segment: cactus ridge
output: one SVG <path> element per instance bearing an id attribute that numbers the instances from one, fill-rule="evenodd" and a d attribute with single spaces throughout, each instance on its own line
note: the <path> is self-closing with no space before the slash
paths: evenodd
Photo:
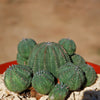
<path id="1" fill-rule="evenodd" d="M 34 73 L 40 70 L 45 69 L 43 70 L 48 70 L 50 72 L 55 76 L 56 76 L 56 72 L 57 68 L 61 67 L 60 66 L 65 64 L 70 61 L 70 59 L 68 55 L 63 50 L 59 44 L 52 42 L 43 42 L 45 43 L 40 43 L 40 44 L 35 47 L 37 48 L 34 48 L 30 57 L 29 58 L 29 63 L 28 63 L 31 67 L 32 69 L 33 67 L 33 71 Z"/>
<path id="2" fill-rule="evenodd" d="M 32 80 L 31 74 L 28 70 L 24 68 L 26 70 L 20 69 L 23 67 L 19 65 L 12 65 L 12 67 L 8 68 L 5 73 L 4 82 L 7 88 L 11 91 L 19 93 L 23 91 L 29 87 L 31 83 L 31 78 Z"/>
<path id="3" fill-rule="evenodd" d="M 29 56 L 28 64 L 32 69 L 36 62 L 37 63 L 37 60 L 38 60 L 38 62 L 41 61 L 35 57 L 37 57 L 37 55 L 39 53 L 39 50 L 41 50 L 43 48 L 44 45 L 42 45 L 43 43 L 39 44 L 35 46 L 34 49 L 32 50 L 32 54 L 30 54 L 30 56 Z M 37 60 L 36 60 L 37 59 Z"/>
<path id="4" fill-rule="evenodd" d="M 56 44 L 56 45 L 54 45 L 55 53 L 56 54 L 57 52 L 57 56 L 55 57 L 59 58 L 60 65 L 63 65 L 61 64 L 66 63 L 67 59 L 69 61 L 68 57 L 69 59 L 69 56 L 67 54 L 66 56 L 64 55 L 68 53 L 66 51 L 64 52 L 62 48 L 60 47 L 62 46 L 60 46 Z M 58 47 L 56 48 L 55 49 L 56 46 Z M 56 51 L 60 50 L 59 51 L 59 52 Z M 63 59 L 65 60 L 60 60 Z M 60 57 L 57 57 L 58 56 Z M 62 61 L 63 61 L 63 62 L 62 63 Z"/>
<path id="5" fill-rule="evenodd" d="M 76 90 L 80 89 L 83 84 L 84 84 L 85 78 L 83 71 L 78 67 L 73 64 L 69 62 L 70 63 L 68 63 L 65 65 L 59 68 L 57 72 L 58 72 L 58 77 L 60 81 L 67 85 L 70 89 L 70 90 L 74 91 L 72 90 Z"/>

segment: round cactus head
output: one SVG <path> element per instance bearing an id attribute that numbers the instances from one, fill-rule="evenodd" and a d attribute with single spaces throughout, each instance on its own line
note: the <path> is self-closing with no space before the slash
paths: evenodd
<path id="1" fill-rule="evenodd" d="M 84 73 L 83 72 L 79 67 L 74 65 L 75 64 L 68 62 L 70 63 L 65 64 L 67 65 L 61 66 L 58 70 L 58 77 L 60 81 L 61 82 L 62 82 L 68 86 L 70 90 L 73 90 L 71 91 L 75 90 L 79 90 L 84 83 L 85 79 Z"/>
<path id="2" fill-rule="evenodd" d="M 34 73 L 40 70 L 47 70 L 53 74 L 55 76 L 56 76 L 56 72 L 57 68 L 61 67 L 60 66 L 65 64 L 70 61 L 70 59 L 68 55 L 65 50 L 63 50 L 59 44 L 52 42 L 43 42 L 45 43 L 41 43 L 37 45 L 34 47 L 32 52 L 29 58 L 29 62 L 28 63 L 31 67 L 32 69 L 33 67 L 33 71 Z"/>
<path id="3" fill-rule="evenodd" d="M 85 73 L 86 81 L 85 86 L 87 86 L 85 87 L 90 86 L 96 82 L 97 76 L 95 70 L 94 70 L 92 66 L 91 68 L 91 66 L 87 64 L 82 64 L 84 65 L 79 66 L 83 71 Z"/>
<path id="4" fill-rule="evenodd" d="M 30 39 L 23 39 L 23 40 L 19 42 L 18 47 L 18 52 L 22 57 L 27 58 L 28 58 L 32 50 L 36 44 L 36 42 L 34 40 Z"/>
<path id="5" fill-rule="evenodd" d="M 21 65 L 12 65 L 12 67 L 10 67 L 5 71 L 4 82 L 6 87 L 11 91 L 18 93 L 20 93 L 27 89 L 30 85 L 31 84 L 32 76 L 31 77 L 32 73 L 31 71 L 27 66 Z"/>
<path id="6" fill-rule="evenodd" d="M 76 45 L 74 41 L 70 39 L 66 38 L 62 39 L 59 41 L 60 46 L 61 44 L 62 46 L 62 47 L 66 50 L 69 55 L 73 55 L 76 50 Z"/>
<path id="7" fill-rule="evenodd" d="M 61 83 L 56 85 L 51 91 L 49 94 L 49 99 L 47 100 L 65 100 L 66 97 L 69 93 L 69 88 L 61 82 Z"/>
<path id="8" fill-rule="evenodd" d="M 83 57 L 77 54 L 73 54 L 75 55 L 71 56 L 71 59 L 74 64 L 78 66 L 81 65 L 85 64 L 85 61 Z"/>
<path id="9" fill-rule="evenodd" d="M 43 94 L 48 94 L 52 88 L 53 88 L 55 84 L 55 80 L 53 76 L 51 76 L 53 75 L 46 71 L 41 70 L 43 71 L 36 72 L 33 77 L 32 81 L 32 85 L 38 93 Z"/>

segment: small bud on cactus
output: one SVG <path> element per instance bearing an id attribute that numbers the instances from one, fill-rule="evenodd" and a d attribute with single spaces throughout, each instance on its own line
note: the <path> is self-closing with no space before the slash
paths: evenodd
<path id="1" fill-rule="evenodd" d="M 65 100 L 66 97 L 69 93 L 69 88 L 61 82 L 61 83 L 56 85 L 51 91 L 49 94 L 49 96 L 48 100 Z"/>
<path id="2" fill-rule="evenodd" d="M 78 66 L 86 63 L 85 62 L 85 61 L 83 57 L 77 54 L 73 54 L 75 55 L 71 56 L 71 59 L 74 64 Z"/>
<path id="3" fill-rule="evenodd" d="M 23 40 L 19 42 L 18 47 L 18 52 L 22 57 L 27 58 L 28 58 L 30 54 L 32 51 L 32 50 L 36 44 L 36 42 L 34 40 L 30 39 L 23 39 Z"/>
<path id="4" fill-rule="evenodd" d="M 52 42 L 43 42 L 45 43 L 41 43 L 37 45 L 34 47 L 32 52 L 29 58 L 29 63 L 28 63 L 31 67 L 32 69 L 33 67 L 33 71 L 34 73 L 38 71 L 43 69 L 44 70 L 48 70 L 50 72 L 56 77 L 56 71 L 60 66 L 65 64 L 70 61 L 70 59 L 68 55 L 64 49 L 62 49 L 62 48 L 59 44 Z"/>
<path id="5" fill-rule="evenodd" d="M 23 57 L 18 53 L 17 56 L 17 63 L 21 65 L 27 65 L 28 59 L 27 59 Z"/>
<path id="6" fill-rule="evenodd" d="M 85 73 L 86 81 L 85 86 L 87 86 L 85 87 L 90 86 L 95 83 L 95 82 L 97 78 L 97 76 L 95 70 L 93 69 L 94 68 L 87 64 L 83 64 L 85 65 L 81 65 L 80 67 L 83 71 Z"/>
<path id="7" fill-rule="evenodd" d="M 32 81 L 32 85 L 35 89 L 35 90 L 41 94 L 48 94 L 53 87 L 54 87 L 55 83 L 55 81 L 53 80 L 55 80 L 53 76 L 51 76 L 53 75 L 46 71 L 38 71 L 40 72 L 36 72 L 33 77 Z"/>
<path id="8" fill-rule="evenodd" d="M 63 40 L 62 38 L 59 42 L 60 45 L 62 45 L 62 47 L 66 50 L 69 55 L 73 55 L 76 50 L 76 45 L 74 41 L 70 39 L 66 38 L 68 39 L 65 38 Z"/>
<path id="9" fill-rule="evenodd" d="M 12 67 L 10 67 L 5 71 L 4 82 L 6 86 L 9 90 L 14 92 L 19 93 L 23 92 L 25 90 L 30 86 L 32 78 L 31 74 L 32 74 L 31 70 L 27 67 L 23 65 L 12 65 Z"/>
<path id="10" fill-rule="evenodd" d="M 74 90 L 79 90 L 84 83 L 85 79 L 84 73 L 83 72 L 79 67 L 74 65 L 74 64 L 70 62 L 66 64 L 67 65 L 61 66 L 58 70 L 58 76 L 59 80 L 65 84 L 69 87 L 69 89 L 73 91 Z"/>

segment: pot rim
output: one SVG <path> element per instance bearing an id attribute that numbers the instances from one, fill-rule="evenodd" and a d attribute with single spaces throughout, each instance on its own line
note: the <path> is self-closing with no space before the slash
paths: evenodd
<path id="1" fill-rule="evenodd" d="M 13 65 L 17 65 L 18 64 L 16 60 L 8 62 L 1 64 L 0 65 L 0 74 L 2 74 L 7 70 L 5 69 L 9 68 L 9 66 Z M 100 75 L 100 65 L 95 64 L 91 62 L 86 61 L 87 64 L 92 66 L 98 75 L 99 73 Z"/>

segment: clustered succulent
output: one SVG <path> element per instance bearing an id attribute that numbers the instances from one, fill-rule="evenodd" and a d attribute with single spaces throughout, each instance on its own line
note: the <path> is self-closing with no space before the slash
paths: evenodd
<path id="1" fill-rule="evenodd" d="M 18 43 L 18 50 L 17 59 L 18 65 L 13 65 L 6 70 L 4 80 L 6 87 L 11 91 L 15 92 L 20 93 L 27 89 L 30 86 L 34 87 L 37 92 L 41 94 L 48 94 L 49 96 L 48 100 L 65 100 L 66 96 L 69 95 L 69 92 L 80 90 L 85 87 L 90 86 L 96 82 L 97 76 L 95 70 L 90 65 L 86 64 L 86 63 L 83 57 L 75 53 L 76 49 L 76 45 L 74 41 L 70 39 L 64 38 L 65 39 L 61 39 L 58 43 L 52 42 L 45 42 L 37 44 L 34 40 L 30 39 L 24 39 Z M 56 81 L 59 80 L 59 82 Z"/>

